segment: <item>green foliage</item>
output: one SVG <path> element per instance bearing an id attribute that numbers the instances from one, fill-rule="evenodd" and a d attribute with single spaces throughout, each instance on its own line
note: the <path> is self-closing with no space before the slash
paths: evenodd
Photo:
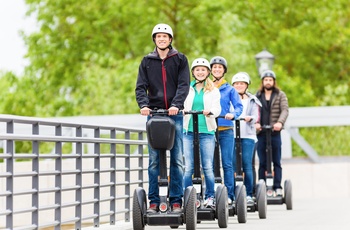
<path id="1" fill-rule="evenodd" d="M 302 128 L 299 130 L 301 135 L 305 138 L 305 140 L 312 144 L 312 146 L 319 156 L 346 156 L 350 155 L 349 150 L 350 146 L 350 142 L 348 142 L 348 138 L 350 134 L 350 130 L 349 126 L 338 126 L 334 127 L 314 127 Z M 293 156 L 296 157 L 305 157 L 306 155 L 300 147 L 296 143 L 292 142 Z M 316 141 L 320 139 L 322 141 Z"/>
<path id="2" fill-rule="evenodd" d="M 4 90 L 0 92 L 2 103 L 0 107 L 1 113 L 32 116 L 61 116 L 113 114 L 138 112 L 134 91 L 139 63 L 144 55 L 153 50 L 154 45 L 151 39 L 151 32 L 154 25 L 161 22 L 170 24 L 174 31 L 174 47 L 188 56 L 190 62 L 196 57 L 205 57 L 209 59 L 216 55 L 224 56 L 228 62 L 227 82 L 238 71 L 248 72 L 253 80 L 249 90 L 254 94 L 261 83 L 256 70 L 254 55 L 266 47 L 276 58 L 274 67 L 280 88 L 287 93 L 291 107 L 299 106 L 345 105 L 350 103 L 349 84 L 348 80 L 350 68 L 348 64 L 350 53 L 349 47 L 350 39 L 350 8 L 347 0 L 325 1 L 298 1 L 284 0 L 278 1 L 266 0 L 228 1 L 196 0 L 192 1 L 172 0 L 149 0 L 145 1 L 127 0 L 62 0 L 58 1 L 40 0 L 25 0 L 29 8 L 28 14 L 36 15 L 39 27 L 38 31 L 23 37 L 28 47 L 27 57 L 30 63 L 22 76 L 16 76 L 10 72 L 0 72 L 0 81 Z"/>

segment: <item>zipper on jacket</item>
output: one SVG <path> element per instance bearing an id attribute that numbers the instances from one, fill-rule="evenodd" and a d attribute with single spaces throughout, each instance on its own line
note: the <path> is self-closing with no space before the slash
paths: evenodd
<path id="1" fill-rule="evenodd" d="M 164 109 L 169 109 L 168 103 L 167 100 L 167 93 L 166 84 L 167 80 L 166 69 L 164 65 L 165 60 L 173 56 L 177 55 L 177 53 L 175 53 L 175 54 L 168 56 L 162 60 L 162 78 L 163 84 L 164 98 L 165 106 L 166 108 Z"/>

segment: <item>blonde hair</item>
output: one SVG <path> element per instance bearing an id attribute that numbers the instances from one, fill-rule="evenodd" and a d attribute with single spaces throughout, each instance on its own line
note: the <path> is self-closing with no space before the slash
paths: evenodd
<path id="1" fill-rule="evenodd" d="M 207 77 L 205 81 L 204 92 L 209 91 L 209 92 L 213 90 L 215 87 L 215 86 L 212 80 L 208 77 Z"/>

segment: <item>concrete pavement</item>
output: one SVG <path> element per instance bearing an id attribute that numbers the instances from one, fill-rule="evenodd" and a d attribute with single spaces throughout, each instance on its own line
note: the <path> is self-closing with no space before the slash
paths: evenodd
<path id="1" fill-rule="evenodd" d="M 236 217 L 229 217 L 229 222 L 228 229 L 265 230 L 290 230 L 294 229 L 301 230 L 308 229 L 327 230 L 331 229 L 344 230 L 350 230 L 350 158 L 323 158 L 321 163 L 312 163 L 306 159 L 291 159 L 283 161 L 283 180 L 290 179 L 293 185 L 293 210 L 286 210 L 286 205 L 267 205 L 267 219 L 259 219 L 257 212 L 253 213 L 248 213 L 247 223 L 243 224 L 239 224 Z M 98 228 L 83 228 L 83 230 L 110 230 L 114 229 L 121 230 L 128 230 L 132 229 L 132 219 L 131 222 L 118 221 L 115 226 L 106 225 L 102 225 Z M 197 229 L 219 229 L 217 221 L 205 221 L 197 225 Z M 171 229 L 166 226 L 146 226 L 145 230 Z M 186 229 L 185 226 L 181 226 L 177 229 Z"/>
<path id="2" fill-rule="evenodd" d="M 247 223 L 243 224 L 239 224 L 236 217 L 229 217 L 229 224 L 227 229 L 254 230 L 279 230 L 307 230 L 311 229 L 324 230 L 334 229 L 341 230 L 346 230 L 350 229 L 350 198 L 342 198 L 335 196 L 333 198 L 321 199 L 322 198 L 308 199 L 304 199 L 302 198 L 294 200 L 293 206 L 294 204 L 293 210 L 286 210 L 285 205 L 268 205 L 267 215 L 267 219 L 259 219 L 258 213 L 248 213 L 247 219 Z M 84 228 L 84 230 L 132 230 L 132 222 L 128 223 L 124 222 L 117 222 L 115 226 L 105 225 L 101 225 L 100 228 Z M 205 230 L 219 229 L 217 221 L 202 221 L 202 224 L 197 224 L 197 229 L 207 229 Z M 168 226 L 146 226 L 145 230 L 171 229 Z M 178 228 L 179 229 L 186 229 L 185 225 Z"/>

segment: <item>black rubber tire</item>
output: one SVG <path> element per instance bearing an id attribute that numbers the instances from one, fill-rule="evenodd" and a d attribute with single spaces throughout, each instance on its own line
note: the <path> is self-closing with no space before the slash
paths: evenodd
<path id="1" fill-rule="evenodd" d="M 171 229 L 176 229 L 180 227 L 176 225 L 177 226 L 170 226 Z"/>
<path id="2" fill-rule="evenodd" d="M 235 189 L 236 193 L 235 191 L 236 200 L 235 205 L 237 218 L 239 223 L 246 223 L 247 219 L 247 213 L 246 188 L 244 185 L 237 185 Z"/>
<path id="3" fill-rule="evenodd" d="M 258 182 L 257 191 L 257 195 L 256 199 L 258 212 L 260 220 L 261 219 L 266 219 L 267 213 L 267 202 L 266 189 L 266 185 L 264 180 L 259 180 Z"/>
<path id="4" fill-rule="evenodd" d="M 218 226 L 221 228 L 227 228 L 228 224 L 228 218 L 229 214 L 228 209 L 228 194 L 226 186 L 222 185 L 219 185 L 217 188 L 215 198 L 216 196 L 216 217 L 218 220 Z"/>
<path id="5" fill-rule="evenodd" d="M 292 194 L 292 182 L 289 180 L 285 180 L 284 185 L 284 201 L 286 204 L 286 206 L 287 210 L 291 210 L 293 209 Z"/>
<path id="6" fill-rule="evenodd" d="M 136 230 L 144 230 L 145 226 L 143 215 L 145 214 L 147 205 L 146 204 L 146 194 L 144 189 L 139 187 L 134 190 L 133 199 L 133 229 Z"/>
<path id="7" fill-rule="evenodd" d="M 222 185 L 218 185 L 215 191 L 215 204 L 216 208 L 215 211 L 215 218 L 218 219 L 218 204 L 222 191 L 222 189 L 225 187 Z"/>
<path id="8" fill-rule="evenodd" d="M 196 190 L 194 187 L 190 186 L 191 187 L 186 188 L 186 191 L 188 188 L 189 192 L 188 199 L 186 204 L 185 205 L 185 214 L 186 226 L 186 230 L 194 230 L 196 229 L 197 221 L 197 216 L 196 197 Z"/>

